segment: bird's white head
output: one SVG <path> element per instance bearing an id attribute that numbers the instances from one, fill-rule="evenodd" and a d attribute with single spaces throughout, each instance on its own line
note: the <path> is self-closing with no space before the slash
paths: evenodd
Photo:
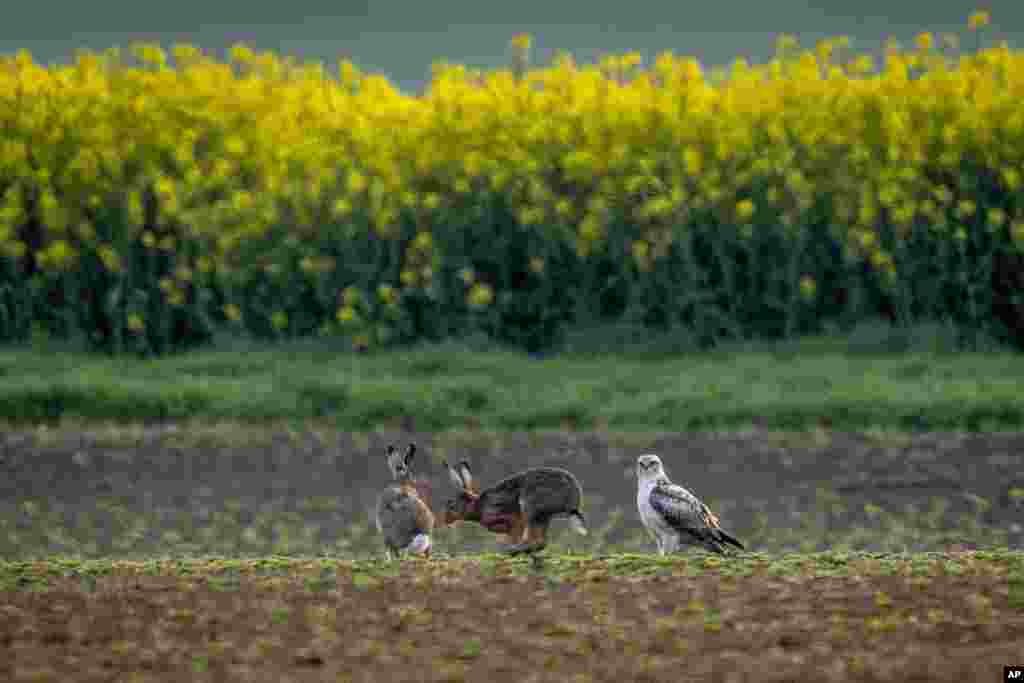
<path id="1" fill-rule="evenodd" d="M 637 477 L 640 483 L 664 476 L 664 471 L 662 462 L 658 455 L 652 454 L 644 454 L 638 458 L 636 467 Z"/>

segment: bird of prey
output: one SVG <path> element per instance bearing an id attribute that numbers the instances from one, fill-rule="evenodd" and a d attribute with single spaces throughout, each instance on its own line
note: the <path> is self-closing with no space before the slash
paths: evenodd
<path id="1" fill-rule="evenodd" d="M 654 454 L 644 454 L 639 457 L 637 463 L 638 494 L 637 502 L 641 520 L 656 542 L 661 555 L 675 552 L 686 546 L 697 546 L 719 554 L 724 554 L 726 544 L 741 549 L 745 548 L 739 541 L 722 529 L 718 517 L 712 513 L 708 507 L 688 490 L 671 482 L 666 475 L 660 458 Z"/>

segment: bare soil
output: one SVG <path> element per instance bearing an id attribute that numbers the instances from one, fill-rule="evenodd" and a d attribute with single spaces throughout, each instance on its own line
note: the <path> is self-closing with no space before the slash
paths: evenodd
<path id="1" fill-rule="evenodd" d="M 277 574 L 246 571 L 218 579 L 216 570 L 169 573 L 121 570 L 88 581 L 79 576 L 56 579 L 45 591 L 27 590 L 0 593 L 0 679 L 15 681 L 367 681 L 604 681 L 623 683 L 630 681 L 997 681 L 1004 665 L 1019 663 L 1024 647 L 1024 610 L 1010 598 L 1005 567 L 975 559 L 968 553 L 957 556 L 957 573 L 938 568 L 921 577 L 910 571 L 886 575 L 867 566 L 830 577 L 813 571 L 782 575 L 763 568 L 735 577 L 725 571 L 730 559 L 714 567 L 689 558 L 646 576 L 617 576 L 602 560 L 582 560 L 570 574 L 556 578 L 509 563 L 477 564 L 467 561 L 409 561 L 388 576 L 369 576 L 340 566 L 324 584 L 322 568 L 294 566 Z"/>

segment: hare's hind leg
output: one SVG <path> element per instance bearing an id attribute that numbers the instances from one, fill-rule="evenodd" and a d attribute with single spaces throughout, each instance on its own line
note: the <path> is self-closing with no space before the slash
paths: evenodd
<path id="1" fill-rule="evenodd" d="M 523 535 L 522 542 L 512 547 L 508 548 L 507 552 L 513 555 L 523 553 L 536 553 L 542 550 L 546 547 L 546 534 L 550 521 L 549 519 L 538 520 L 534 519 L 527 524 Z"/>
<path id="2" fill-rule="evenodd" d="M 509 549 L 510 554 L 535 553 L 543 550 L 546 546 L 546 534 L 553 514 L 537 503 L 531 496 L 524 495 L 519 498 L 519 505 L 526 523 L 521 542 L 517 545 Z"/>

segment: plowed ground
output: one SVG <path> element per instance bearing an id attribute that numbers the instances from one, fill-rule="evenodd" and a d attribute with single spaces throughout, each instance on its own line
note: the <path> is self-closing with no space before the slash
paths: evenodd
<path id="1" fill-rule="evenodd" d="M 328 559 L 122 563 L 0 563 L 0 679 L 18 681 L 488 681 L 839 681 L 997 681 L 1005 664 L 1020 663 L 1024 650 L 1024 554 L 971 552 L 940 555 L 749 555 L 719 560 L 698 555 L 664 560 L 649 556 L 551 556 L 540 569 L 525 561 L 488 556 L 446 560 L 354 563 Z"/>

